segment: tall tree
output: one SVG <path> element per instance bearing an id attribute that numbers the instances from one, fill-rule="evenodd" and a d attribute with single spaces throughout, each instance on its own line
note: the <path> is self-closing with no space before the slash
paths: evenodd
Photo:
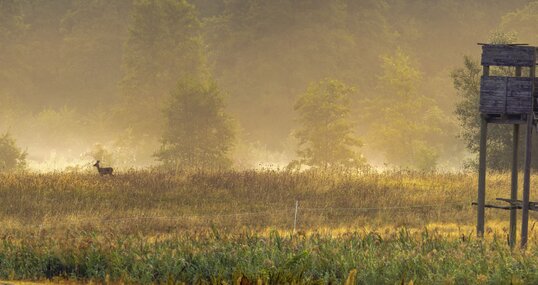
<path id="1" fill-rule="evenodd" d="M 482 73 L 482 69 L 478 60 L 466 55 L 463 60 L 463 66 L 457 68 L 452 71 L 451 75 L 454 87 L 458 93 L 460 99 L 456 106 L 455 113 L 460 123 L 461 129 L 459 136 L 466 144 L 468 150 L 476 156 L 466 163 L 471 167 L 476 167 L 478 159 L 480 134 L 480 117 L 479 108 L 480 86 L 480 80 Z M 511 125 L 488 124 L 488 131 L 487 154 L 487 164 L 489 168 L 497 170 L 504 170 L 510 168 L 512 157 L 512 138 Z M 499 31 L 491 35 L 489 42 L 498 44 L 516 42 L 515 34 Z M 513 68 L 499 67 L 492 67 L 489 72 L 493 75 L 513 76 L 514 72 Z M 538 144 L 533 141 L 533 151 L 538 151 Z M 538 166 L 538 159 L 534 158 L 532 164 Z M 520 148 L 520 157 L 522 154 L 522 148 Z"/>
<path id="2" fill-rule="evenodd" d="M 454 86 L 461 100 L 457 103 L 455 113 L 460 123 L 461 129 L 459 136 L 466 144 L 467 149 L 476 156 L 465 164 L 470 167 L 477 167 L 477 162 L 479 149 L 480 131 L 479 97 L 480 95 L 480 80 L 482 73 L 482 69 L 478 61 L 466 55 L 463 61 L 463 66 L 456 69 L 451 73 Z M 498 170 L 509 169 L 511 161 L 511 136 L 510 127 L 503 125 L 492 125 L 491 123 L 488 127 L 488 144 L 487 161 L 488 167 Z"/>
<path id="3" fill-rule="evenodd" d="M 15 64 L 12 52 L 9 48 L 16 45 L 16 41 L 24 30 L 25 27 L 21 1 L 15 0 L 6 0 L 4 1 L 0 1 L 0 62 L 2 66 L 0 70 L 0 86 L 1 90 L 7 82 L 8 75 L 8 71 L 13 69 Z"/>
<path id="4" fill-rule="evenodd" d="M 422 170 L 431 170 L 436 168 L 437 162 L 442 153 L 444 143 L 449 135 L 443 130 L 450 128 L 450 124 L 443 116 L 442 112 L 434 100 L 418 92 L 423 76 L 413 63 L 411 57 L 402 50 L 398 50 L 395 54 L 384 56 L 382 65 L 383 73 L 379 80 L 379 96 L 367 102 L 372 106 L 369 120 L 373 122 L 370 131 L 370 136 L 373 148 L 383 152 L 386 161 L 392 165 Z"/>
<path id="5" fill-rule="evenodd" d="M 316 168 L 327 169 L 333 167 L 360 167 L 365 165 L 365 160 L 358 152 L 358 148 L 363 145 L 354 133 L 354 125 L 350 119 L 350 97 L 354 93 L 354 89 L 337 80 L 326 79 L 311 85 L 303 95 L 299 97 L 295 105 L 295 109 L 298 114 L 298 120 L 302 127 L 294 133 L 299 142 L 298 155 L 299 159 L 291 163 L 289 167 L 298 167 L 305 165 Z"/>
<path id="6" fill-rule="evenodd" d="M 360 39 L 353 36 L 350 31 L 356 31 L 359 26 L 376 35 L 383 34 L 379 26 L 371 31 L 360 24 L 379 18 L 369 16 L 375 13 L 355 14 L 344 0 L 328 1 L 311 0 L 301 1 L 288 0 L 276 1 L 254 0 L 226 0 L 221 16 L 209 19 L 204 25 L 209 45 L 212 49 L 211 59 L 215 62 L 215 75 L 224 88 L 234 94 L 230 102 L 230 106 L 253 141 L 260 141 L 271 149 L 283 148 L 283 142 L 293 127 L 293 98 L 310 82 L 329 77 L 337 77 L 353 84 L 362 79 L 363 70 L 372 66 L 361 54 L 370 54 L 371 49 L 362 44 L 371 39 L 363 35 Z M 374 10 L 361 6 L 362 11 Z"/>
<path id="7" fill-rule="evenodd" d="M 194 168 L 214 169 L 219 168 L 227 168 L 231 166 L 230 152 L 234 143 L 235 132 L 231 118 L 226 114 L 223 95 L 213 80 L 207 79 L 191 79 L 180 80 L 172 94 L 171 100 L 166 110 L 167 125 L 162 140 L 161 149 L 154 155 L 168 167 L 185 169 Z"/>
<path id="8" fill-rule="evenodd" d="M 124 63 L 125 73 L 122 83 L 122 91 L 125 101 L 123 105 L 120 118 L 129 126 L 141 133 L 156 135 L 162 128 L 162 121 L 159 115 L 162 108 L 163 100 L 179 79 L 186 76 L 198 76 L 205 71 L 205 59 L 200 30 L 200 24 L 194 7 L 185 0 L 136 0 L 133 5 L 128 37 L 125 47 Z"/>
<path id="9" fill-rule="evenodd" d="M 536 33 L 537 28 L 538 30 L 538 1 L 531 1 L 523 7 L 510 12 L 504 15 L 501 19 L 501 23 L 499 26 L 499 30 L 504 33 L 513 34 L 517 34 L 519 41 L 529 43 L 535 43 L 537 38 Z"/>
<path id="10" fill-rule="evenodd" d="M 129 13 L 131 9 L 132 0 L 117 0 L 113 1 L 101 0 L 71 0 L 72 6 L 60 20 L 61 24 L 59 28 L 62 38 L 60 51 L 62 59 L 59 68 L 61 72 L 60 77 L 62 81 L 62 92 L 70 95 L 62 97 L 62 101 L 78 109 L 88 110 L 111 105 L 118 102 L 118 83 L 122 78 L 123 45 L 127 39 L 128 29 L 127 29 Z"/>

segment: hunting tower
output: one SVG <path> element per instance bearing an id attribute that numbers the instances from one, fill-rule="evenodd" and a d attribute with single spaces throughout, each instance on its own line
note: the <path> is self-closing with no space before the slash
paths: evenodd
<path id="1" fill-rule="evenodd" d="M 478 192 L 477 210 L 477 234 L 483 237 L 484 229 L 484 221 L 485 207 L 510 210 L 510 234 L 509 243 L 513 248 L 516 238 L 516 228 L 517 210 L 522 208 L 521 246 L 525 247 L 527 243 L 529 210 L 538 210 L 538 203 L 529 202 L 531 159 L 532 129 L 536 124 L 536 115 L 538 111 L 537 94 L 535 74 L 537 48 L 523 44 L 480 44 L 482 48 L 481 64 L 483 68 L 483 73 L 480 84 L 480 103 L 479 108 L 481 119 Z M 508 202 L 509 206 L 485 205 L 486 152 L 488 124 L 513 124 L 513 146 L 511 192 L 510 198 L 497 198 L 498 201 Z M 518 187 L 518 153 L 519 125 L 526 125 L 525 156 L 523 188 L 523 201 L 517 199 Z M 490 69 L 493 66 L 503 67 L 502 75 L 490 76 Z"/>

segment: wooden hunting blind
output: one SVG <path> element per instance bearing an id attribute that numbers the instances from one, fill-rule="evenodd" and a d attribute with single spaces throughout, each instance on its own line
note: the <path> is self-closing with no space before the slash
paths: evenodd
<path id="1" fill-rule="evenodd" d="M 484 229 L 484 220 L 485 208 L 493 208 L 510 210 L 510 231 L 509 242 L 512 247 L 515 245 L 516 231 L 517 210 L 522 208 L 521 247 L 525 247 L 527 243 L 529 210 L 538 210 L 537 203 L 529 202 L 532 131 L 533 127 L 536 123 L 536 116 L 538 104 L 536 103 L 537 93 L 535 74 L 537 48 L 523 44 L 482 44 L 482 53 L 481 64 L 483 68 L 483 73 L 480 84 L 480 97 L 479 108 L 481 119 L 478 191 L 478 202 L 473 204 L 478 205 L 477 218 L 477 234 L 483 237 Z M 511 193 L 510 198 L 497 198 L 498 201 L 506 202 L 510 206 L 485 205 L 486 183 L 485 184 L 486 171 L 487 125 L 492 123 L 497 124 L 513 124 L 513 143 Z M 526 124 L 526 140 L 523 188 L 523 200 L 518 200 L 518 152 L 519 124 Z M 490 76 L 490 66 L 504 67 L 500 76 Z M 526 69 L 526 76 L 522 77 L 522 69 Z"/>
<path id="2" fill-rule="evenodd" d="M 536 47 L 513 45 L 483 45 L 482 59 L 481 63 L 485 70 L 481 80 L 480 99 L 480 113 L 491 116 L 500 115 L 525 115 L 533 112 L 533 102 L 534 78 L 528 77 L 521 77 L 521 70 L 523 67 L 534 68 L 536 60 Z M 515 76 L 489 76 L 489 66 L 515 67 L 517 69 Z"/>

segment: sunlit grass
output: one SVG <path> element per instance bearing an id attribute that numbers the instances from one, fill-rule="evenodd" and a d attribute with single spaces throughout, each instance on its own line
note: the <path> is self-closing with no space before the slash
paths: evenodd
<path id="1" fill-rule="evenodd" d="M 184 282 L 188 284 L 288 284 L 296 282 L 317 284 L 342 283 L 349 278 L 350 273 L 356 274 L 354 284 L 387 284 L 415 282 L 421 284 L 469 284 L 482 283 L 505 284 L 533 284 L 538 281 L 538 258 L 534 243 L 527 252 L 511 251 L 501 238 L 494 235 L 485 241 L 476 238 L 472 235 L 456 238 L 449 238 L 436 231 L 425 230 L 413 232 L 402 228 L 380 236 L 377 232 L 353 232 L 324 234 L 318 233 L 293 235 L 270 231 L 265 236 L 248 231 L 239 231 L 234 234 L 225 234 L 216 230 L 165 237 L 144 238 L 140 236 L 106 235 L 97 236 L 84 232 L 53 238 L 29 237 L 22 242 L 4 239 L 0 247 L 0 278 L 42 280 L 49 278 L 59 278 L 67 280 L 130 283 L 169 283 Z"/>
<path id="2" fill-rule="evenodd" d="M 113 177 L 101 177 L 94 173 L 0 174 L 0 199 L 4 206 L 0 208 L 0 279 L 21 280 L 45 280 L 50 277 L 73 281 L 84 280 L 144 283 L 153 282 L 232 283 L 243 277 L 251 282 L 274 283 L 287 282 L 342 282 L 353 279 L 360 284 L 379 284 L 413 280 L 420 283 L 442 282 L 448 284 L 475 283 L 498 283 L 537 280 L 533 270 L 538 266 L 534 254 L 538 239 L 538 230 L 534 228 L 535 213 L 531 215 L 530 242 L 527 254 L 507 248 L 508 211 L 487 210 L 485 240 L 477 240 L 475 230 L 476 210 L 471 204 L 476 194 L 476 175 L 460 173 L 437 173 L 395 172 L 377 173 L 244 171 L 166 173 L 154 171 L 133 171 L 121 173 Z M 510 181 L 508 174 L 489 173 L 488 178 L 487 200 L 496 204 L 495 197 L 509 197 Z M 297 228 L 293 231 L 295 201 L 299 201 Z M 498 275 L 496 270 L 504 271 L 506 275 Z M 536 189 L 535 178 L 531 189 Z"/>

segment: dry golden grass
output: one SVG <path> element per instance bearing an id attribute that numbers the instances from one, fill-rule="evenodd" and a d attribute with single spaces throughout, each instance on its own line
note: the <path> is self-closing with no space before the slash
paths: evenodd
<path id="1" fill-rule="evenodd" d="M 113 177 L 100 177 L 94 174 L 53 173 L 47 174 L 0 174 L 0 182 L 0 222 L 2 226 L 0 233 L 13 235 L 35 233 L 46 234 L 60 234 L 74 230 L 151 235 L 203 230 L 213 227 L 225 232 L 231 232 L 243 229 L 262 231 L 269 228 L 284 231 L 292 230 L 295 201 L 299 200 L 299 207 L 297 227 L 299 232 L 320 231 L 344 232 L 349 230 L 386 231 L 401 227 L 420 229 L 427 227 L 455 234 L 474 232 L 475 209 L 471 204 L 476 195 L 476 176 L 471 174 L 398 172 L 360 174 L 316 172 L 292 173 L 271 171 L 171 173 L 144 171 L 134 171 L 119 174 Z M 488 177 L 487 200 L 493 202 L 496 197 L 509 197 L 510 181 L 508 174 L 490 173 Z M 498 210 L 487 210 L 487 220 L 488 231 L 501 233 L 507 230 L 508 211 Z M 537 189 L 537 179 L 533 179 L 532 189 Z M 531 223 L 537 216 L 532 212 Z"/>
<path id="2" fill-rule="evenodd" d="M 475 238 L 476 209 L 471 204 L 476 194 L 476 176 L 472 174 L 399 172 L 373 173 L 310 172 L 292 173 L 271 171 L 171 173 L 144 171 L 135 171 L 104 178 L 94 174 L 53 173 L 49 174 L 0 174 L 0 239 L 0 278 L 11 280 L 55 280 L 69 284 L 77 282 L 176 283 L 216 284 L 248 281 L 269 284 L 310 282 L 317 283 L 411 284 L 415 281 L 420 284 L 525 283 L 536 284 L 538 278 L 535 248 L 538 244 L 538 232 L 534 226 L 536 215 L 532 212 L 529 251 L 512 250 L 506 245 L 509 211 L 487 209 L 487 229 L 485 241 Z M 487 200 L 493 203 L 496 197 L 509 197 L 510 176 L 500 173 L 489 173 Z M 295 200 L 299 202 L 297 232 L 292 234 Z"/>

